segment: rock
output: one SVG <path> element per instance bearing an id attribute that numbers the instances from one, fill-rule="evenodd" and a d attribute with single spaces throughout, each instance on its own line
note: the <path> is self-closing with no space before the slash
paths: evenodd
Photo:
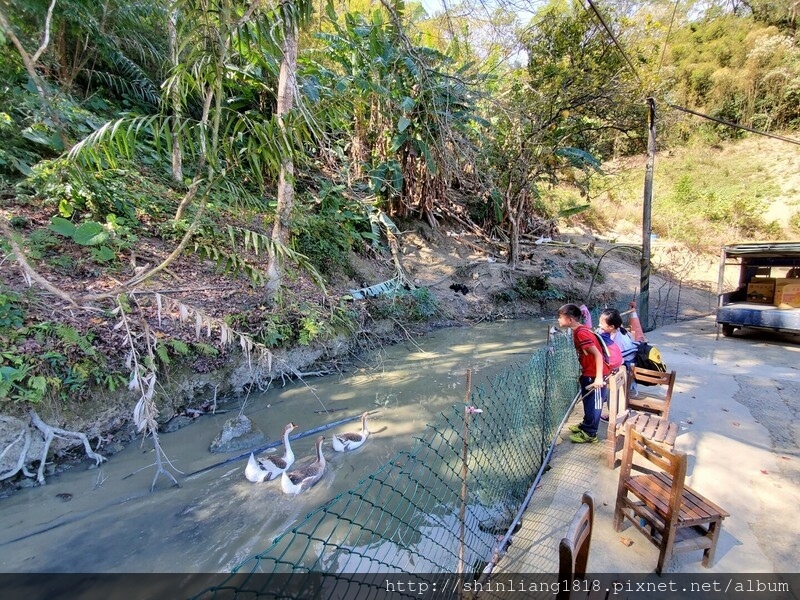
<path id="1" fill-rule="evenodd" d="M 254 426 L 248 417 L 244 415 L 238 415 L 237 417 L 230 419 L 224 423 L 222 430 L 212 442 L 209 449 L 213 453 L 219 453 L 239 451 L 249 449 L 265 443 L 268 438 L 261 430 Z"/>
<path id="2" fill-rule="evenodd" d="M 194 420 L 192 417 L 185 415 L 180 415 L 172 418 L 160 427 L 161 432 L 166 433 L 170 433 L 176 431 L 189 424 Z"/>

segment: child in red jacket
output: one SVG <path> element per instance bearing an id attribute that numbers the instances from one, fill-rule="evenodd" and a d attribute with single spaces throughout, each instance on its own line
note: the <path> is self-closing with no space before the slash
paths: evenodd
<path id="1" fill-rule="evenodd" d="M 584 411 L 583 421 L 578 425 L 570 426 L 570 440 L 575 443 L 596 443 L 602 407 L 606 394 L 604 378 L 607 374 L 608 367 L 603 358 L 602 350 L 592 330 L 581 322 L 582 315 L 579 307 L 573 304 L 567 304 L 558 309 L 558 326 L 572 329 L 573 339 L 580 365 L 580 385 Z"/>

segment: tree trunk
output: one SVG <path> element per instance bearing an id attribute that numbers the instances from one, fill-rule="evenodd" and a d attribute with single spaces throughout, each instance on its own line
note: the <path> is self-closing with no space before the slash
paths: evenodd
<path id="1" fill-rule="evenodd" d="M 277 114 L 282 132 L 286 136 L 284 116 L 292 110 L 294 97 L 298 47 L 296 26 L 292 23 L 286 23 L 285 38 L 283 44 L 283 56 L 281 64 L 278 89 Z M 294 202 L 294 165 L 292 156 L 286 156 L 282 158 L 277 194 L 277 206 L 275 220 L 273 224 L 272 239 L 274 244 L 287 245 L 290 228 L 290 220 Z M 269 300 L 275 301 L 281 286 L 281 270 L 280 259 L 273 244 L 269 250 L 269 261 L 267 272 L 266 294 Z"/>
<path id="2" fill-rule="evenodd" d="M 526 202 L 526 191 L 522 190 L 515 194 L 511 191 L 511 183 L 506 192 L 505 204 L 510 226 L 510 233 L 508 258 L 507 263 L 513 269 L 518 266 L 519 257 L 520 231 L 521 227 L 520 224 Z"/>
<path id="3" fill-rule="evenodd" d="M 171 95 L 174 123 L 172 130 L 172 178 L 174 182 L 179 183 L 183 181 L 182 162 L 182 154 L 180 142 L 180 126 L 182 115 L 180 92 L 177 85 L 173 85 Z M 170 62 L 173 68 L 178 67 L 178 51 L 177 30 L 178 10 L 173 10 L 170 14 L 168 22 Z"/>

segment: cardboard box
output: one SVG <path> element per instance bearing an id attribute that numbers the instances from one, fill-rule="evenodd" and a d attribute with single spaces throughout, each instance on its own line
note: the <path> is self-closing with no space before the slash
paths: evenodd
<path id="1" fill-rule="evenodd" d="M 776 280 L 771 278 L 760 278 L 751 280 L 747 285 L 746 298 L 748 302 L 767 304 L 772 304 L 774 299 L 775 289 L 775 284 Z"/>
<path id="2" fill-rule="evenodd" d="M 786 283 L 782 283 L 778 288 L 776 285 L 776 290 L 774 296 L 774 305 L 780 308 L 800 308 L 800 280 L 794 279 L 789 279 Z"/>

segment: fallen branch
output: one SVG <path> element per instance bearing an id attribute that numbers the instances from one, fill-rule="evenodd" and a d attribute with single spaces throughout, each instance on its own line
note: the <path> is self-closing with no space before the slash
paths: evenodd
<path id="1" fill-rule="evenodd" d="M 51 283 L 30 266 L 21 248 L 15 239 L 4 218 L 0 220 L 0 230 L 7 239 L 15 256 L 16 260 L 22 271 L 26 282 L 30 287 L 34 281 L 47 291 L 67 302 L 74 307 L 78 306 L 76 300 L 68 293 L 58 288 Z"/>

